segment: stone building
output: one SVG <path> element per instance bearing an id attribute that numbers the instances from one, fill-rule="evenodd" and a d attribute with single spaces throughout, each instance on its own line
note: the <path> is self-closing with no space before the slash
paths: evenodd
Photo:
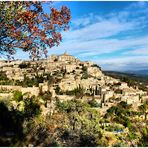
<path id="1" fill-rule="evenodd" d="M 54 55 L 50 55 L 47 60 L 50 62 L 52 62 L 58 60 L 58 56 L 53 54 Z"/>
<path id="2" fill-rule="evenodd" d="M 74 57 L 74 56 L 67 54 L 66 52 L 63 54 L 58 56 L 58 61 L 68 61 L 75 62 L 79 60 Z"/>
<path id="3" fill-rule="evenodd" d="M 61 62 L 67 62 L 65 61 L 75 62 L 80 61 L 74 57 L 75 56 L 70 55 L 65 52 L 66 53 L 64 53 L 60 55 L 51 55 L 48 57 L 48 61 L 52 62 L 56 61 Z"/>

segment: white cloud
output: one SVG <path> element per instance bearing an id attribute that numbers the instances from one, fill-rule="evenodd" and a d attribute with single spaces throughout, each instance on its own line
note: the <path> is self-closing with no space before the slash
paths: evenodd
<path id="1" fill-rule="evenodd" d="M 128 51 L 124 53 L 125 55 L 129 54 L 134 55 L 148 55 L 148 46 L 144 46 L 146 47 L 135 49 L 137 50 Z"/>
<path id="2" fill-rule="evenodd" d="M 95 62 L 102 66 L 104 70 L 130 70 L 130 69 L 134 70 L 147 69 L 148 67 L 148 56 L 123 56 L 124 57 L 114 58 L 109 58 L 105 60 L 100 60 L 102 59 L 95 60 Z"/>
<path id="3" fill-rule="evenodd" d="M 86 18 L 80 18 L 73 20 L 72 24 L 75 26 L 77 26 L 77 27 L 81 25 L 84 26 L 88 25 L 89 23 L 90 25 L 90 18 L 88 17 L 84 17 Z"/>
<path id="4" fill-rule="evenodd" d="M 147 39 L 148 41 L 148 36 L 143 36 L 135 37 L 131 32 L 139 34 L 137 32 L 146 26 L 145 20 L 146 22 L 147 18 L 148 17 L 141 15 L 129 21 L 128 18 L 131 13 L 132 12 L 126 11 L 120 11 L 120 13 L 108 13 L 109 19 L 106 19 L 106 17 L 102 17 L 92 14 L 90 14 L 87 16 L 79 18 L 73 22 L 72 23 L 79 26 L 80 24 L 84 26 L 83 27 L 79 29 L 74 29 L 67 32 L 63 32 L 63 43 L 58 47 L 56 47 L 52 48 L 54 52 L 62 52 L 66 50 L 70 53 L 73 54 L 78 54 L 79 57 L 92 56 L 97 54 L 110 53 L 119 50 L 123 50 L 122 52 L 128 48 L 129 50 L 135 48 L 135 47 L 140 48 L 143 46 L 146 48 L 148 47 Z M 134 2 L 132 7 L 139 7 Z M 124 33 L 124 36 L 122 37 L 121 33 Z M 117 38 L 121 36 L 122 40 Z M 92 24 L 91 20 L 95 20 Z M 146 9 L 142 9 L 143 12 Z"/>
<path id="5" fill-rule="evenodd" d="M 61 52 L 61 53 L 65 51 L 66 50 L 71 54 L 75 55 L 76 54 L 80 57 L 86 57 L 94 56 L 105 53 L 111 53 L 115 51 L 122 50 L 123 53 L 128 48 L 129 49 L 135 47 L 139 48 L 137 47 L 144 46 L 147 50 L 148 48 L 148 36 L 144 36 L 146 37 L 142 37 L 131 39 L 121 39 L 123 40 L 115 39 L 99 39 L 87 41 L 75 40 L 66 41 L 62 43 L 61 44 L 59 47 L 54 47 L 53 50 L 49 50 L 49 53 Z"/>
<path id="6" fill-rule="evenodd" d="M 127 10 L 135 8 L 145 8 L 148 3 L 145 1 L 137 1 L 139 2 L 135 2 L 128 6 L 126 9 Z"/>
<path id="7" fill-rule="evenodd" d="M 116 13 L 108 14 L 109 19 L 98 16 L 98 20 L 96 15 L 91 15 L 91 17 L 96 18 L 92 24 L 91 18 L 87 17 L 80 18 L 74 21 L 74 25 L 82 25 L 83 27 L 79 29 L 73 29 L 63 33 L 63 43 L 58 47 L 54 47 L 53 50 L 50 50 L 49 53 L 62 53 L 66 50 L 69 53 L 79 58 L 87 60 L 91 60 L 101 65 L 105 69 L 115 70 L 132 68 L 133 69 L 137 67 L 138 69 L 148 67 L 148 56 L 145 54 L 148 54 L 148 34 L 136 36 L 130 32 L 132 31 L 138 34 L 138 31 L 143 29 L 147 25 L 146 22 L 147 16 L 141 15 L 129 21 L 129 17 L 130 13 L 127 11 L 121 11 L 120 13 Z M 109 55 L 117 51 L 121 52 L 120 53 L 120 57 L 115 56 L 117 55 L 111 56 L 115 58 L 110 58 Z M 100 56 L 107 53 L 106 60 Z M 123 39 L 119 39 L 120 36 Z M 145 56 L 139 56 L 143 54 Z M 123 32 L 124 36 L 121 35 Z M 131 55 L 131 57 L 127 56 Z M 98 60 L 96 60 L 98 56 Z"/>
<path id="8" fill-rule="evenodd" d="M 63 35 L 63 40 L 93 40 L 99 38 L 103 38 L 112 36 L 117 34 L 123 31 L 125 31 L 129 30 L 133 28 L 135 24 L 133 23 L 127 23 L 129 22 L 122 24 L 124 23 L 122 23 L 117 20 L 109 19 L 111 20 L 103 20 L 84 27 L 80 29 L 75 30 L 71 30 L 67 32 L 64 32 Z"/>

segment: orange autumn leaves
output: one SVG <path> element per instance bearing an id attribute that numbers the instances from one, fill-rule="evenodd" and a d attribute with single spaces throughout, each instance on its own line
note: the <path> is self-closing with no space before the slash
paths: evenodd
<path id="1" fill-rule="evenodd" d="M 0 49 L 0 53 L 3 54 L 3 53 L 14 54 L 17 47 L 24 51 L 28 51 L 33 59 L 38 58 L 43 54 L 47 55 L 47 50 L 48 46 L 50 48 L 56 45 L 58 46 L 62 40 L 61 30 L 65 30 L 64 31 L 68 29 L 69 27 L 69 22 L 71 18 L 70 14 L 70 10 L 66 7 L 62 6 L 60 10 L 54 8 L 50 6 L 49 9 L 50 13 L 44 13 L 42 5 L 43 2 L 2 2 L 0 3 L 1 5 L 5 5 L 9 6 L 5 10 L 1 9 L 1 23 L 0 27 L 2 28 L 1 31 L 2 37 L 1 35 L 0 42 L 1 46 Z M 18 5 L 20 9 L 14 9 L 15 13 L 10 13 L 10 15 L 13 14 L 11 18 L 9 15 L 8 19 L 5 19 L 4 14 L 8 12 L 13 7 L 17 8 Z M 50 3 L 47 4 L 50 5 Z"/>

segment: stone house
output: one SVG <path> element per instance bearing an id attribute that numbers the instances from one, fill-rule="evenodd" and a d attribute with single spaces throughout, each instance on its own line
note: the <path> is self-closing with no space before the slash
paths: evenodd
<path id="1" fill-rule="evenodd" d="M 96 67 L 88 67 L 87 70 L 88 75 L 90 75 L 96 77 L 101 77 L 103 75 L 101 71 L 102 70 L 100 70 Z"/>

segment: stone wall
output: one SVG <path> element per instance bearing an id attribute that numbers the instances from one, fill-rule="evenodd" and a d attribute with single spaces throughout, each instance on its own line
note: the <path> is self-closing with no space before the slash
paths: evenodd
<path id="1" fill-rule="evenodd" d="M 114 91 L 106 91 L 104 95 L 104 101 L 109 101 L 110 98 L 114 96 Z"/>
<path id="2" fill-rule="evenodd" d="M 64 101 L 71 100 L 75 98 L 75 96 L 62 95 L 57 95 L 57 97 L 60 101 Z"/>
<path id="3" fill-rule="evenodd" d="M 28 94 L 38 96 L 39 92 L 39 88 L 37 87 L 27 87 L 25 88 L 21 86 L 17 86 L 7 85 L 0 85 L 0 90 L 7 90 L 12 92 L 17 90 L 22 92 L 23 93 L 30 93 Z"/>
<path id="4" fill-rule="evenodd" d="M 39 94 L 39 88 L 37 87 L 30 87 L 24 88 L 22 86 L 20 91 L 24 94 L 24 93 L 28 93 L 32 96 L 33 95 L 38 96 Z"/>

